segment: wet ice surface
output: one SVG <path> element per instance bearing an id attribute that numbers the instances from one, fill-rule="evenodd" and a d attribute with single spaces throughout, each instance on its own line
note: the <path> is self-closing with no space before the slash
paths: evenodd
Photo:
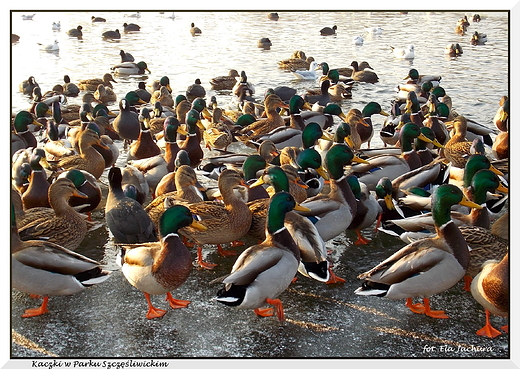
<path id="1" fill-rule="evenodd" d="M 475 332 L 482 327 L 485 321 L 484 311 L 460 282 L 451 289 L 432 298 L 432 308 L 445 310 L 451 319 L 434 319 L 410 312 L 404 305 L 404 300 L 394 301 L 382 298 L 355 295 L 353 291 L 360 285 L 356 276 L 405 244 L 385 234 L 375 233 L 372 227 L 363 233 L 373 241 L 367 246 L 354 246 L 355 233 L 350 231 L 329 242 L 336 274 L 346 279 L 344 284 L 326 285 L 301 276 L 280 296 L 285 310 L 286 322 L 280 323 L 275 317 L 259 318 L 250 310 L 239 310 L 222 305 L 213 300 L 220 285 L 209 285 L 210 281 L 229 272 L 235 257 L 225 258 L 218 255 L 215 247 L 207 246 L 205 254 L 206 260 L 220 264 L 212 271 L 194 268 L 188 281 L 180 288 L 172 293 L 174 297 L 192 301 L 188 308 L 172 310 L 164 300 L 164 295 L 151 297 L 155 306 L 169 311 L 160 319 L 149 320 L 145 317 L 147 306 L 143 294 L 128 283 L 114 262 L 116 249 L 110 240 L 105 247 L 104 261 L 114 272 L 106 282 L 73 296 L 58 296 L 49 298 L 49 313 L 39 317 L 23 319 L 19 317 L 25 309 L 38 306 L 40 302 L 14 290 L 11 316 L 13 333 L 12 358 L 43 357 L 122 358 L 126 357 L 143 358 L 414 358 L 509 358 L 509 334 L 504 334 L 494 339 L 477 336 Z M 78 250 L 88 256 L 102 251 L 89 249 L 96 239 L 108 239 L 109 233 L 103 227 L 89 236 Z M 492 323 L 498 328 L 508 323 L 506 318 L 492 317 Z M 236 251 L 241 251 L 247 246 L 239 246 Z"/>

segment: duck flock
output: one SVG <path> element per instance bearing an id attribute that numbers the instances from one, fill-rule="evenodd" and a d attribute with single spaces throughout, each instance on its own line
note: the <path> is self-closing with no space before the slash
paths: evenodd
<path id="1" fill-rule="evenodd" d="M 351 293 L 405 301 L 411 312 L 445 320 L 449 315 L 430 306 L 429 298 L 450 289 L 460 281 L 487 313 L 485 325 L 477 334 L 493 338 L 507 331 L 507 325 L 498 329 L 490 325 L 490 315 L 508 316 L 509 306 L 508 128 L 509 124 L 509 97 L 499 100 L 492 130 L 456 112 L 439 75 L 423 75 L 411 67 L 406 80 L 397 87 L 391 110 L 386 112 L 377 101 L 368 102 L 363 109 L 342 110 L 341 101 L 352 98 L 352 87 L 360 83 L 378 83 L 378 74 L 367 61 L 353 61 L 348 67 L 336 69 L 297 50 L 277 65 L 301 80 L 318 81 L 320 86 L 301 95 L 286 86 L 257 92 L 246 71 L 233 70 L 210 81 L 212 91 L 228 91 L 234 103 L 224 107 L 208 96 L 199 79 L 182 94 L 172 95 L 169 76 L 145 83 L 121 96 L 112 89 L 119 77 L 150 74 L 148 62 L 136 62 L 130 53 L 113 47 L 122 59 L 100 78 L 72 81 L 67 75 L 51 89 L 38 84 L 38 75 L 20 82 L 19 93 L 32 98 L 28 108 L 13 113 L 11 137 L 11 222 L 12 286 L 19 291 L 42 297 L 42 306 L 26 310 L 22 317 L 36 317 L 59 307 L 46 307 L 50 296 L 75 294 L 106 280 L 112 273 L 101 263 L 74 251 L 91 231 L 106 226 L 118 251 L 117 261 L 128 283 L 143 293 L 148 305 L 147 319 L 161 318 L 167 311 L 153 305 L 153 295 L 165 295 L 171 309 L 187 308 L 191 302 L 172 297 L 176 290 L 186 282 L 193 268 L 213 270 L 217 265 L 206 260 L 207 250 L 217 250 L 219 257 L 236 258 L 232 268 L 214 280 L 216 301 L 233 308 L 250 309 L 259 316 L 274 316 L 284 322 L 283 293 L 299 275 L 319 283 L 341 285 L 346 280 L 335 274 L 330 255 L 334 246 L 330 241 L 346 232 L 355 232 L 358 248 L 370 243 L 371 232 L 386 232 L 406 245 L 383 260 L 374 260 L 373 267 L 358 275 L 359 287 Z M 455 33 L 466 32 L 481 19 L 475 14 L 471 24 L 465 16 L 455 27 Z M 445 53 L 456 56 L 462 54 L 461 44 L 449 44 Z M 379 131 L 374 128 L 372 116 L 384 116 L 384 125 Z M 318 31 L 325 37 L 333 36 L 339 27 L 333 26 Z M 408 59 L 415 49 L 412 44 L 407 49 L 393 51 Z M 192 23 L 188 32 L 199 38 L 205 32 Z M 474 32 L 470 43 L 484 43 L 485 35 Z M 69 30 L 71 36 L 82 37 L 82 26 Z M 140 26 L 125 23 L 125 31 L 139 32 Z M 373 147 L 374 135 L 384 143 L 384 147 Z M 70 97 L 81 98 L 80 105 L 66 103 Z M 271 39 L 261 39 L 258 46 L 270 47 Z M 102 37 L 122 37 L 118 29 Z M 270 13 L 268 19 L 278 21 L 278 13 Z M 92 23 L 105 21 L 92 15 Z"/>

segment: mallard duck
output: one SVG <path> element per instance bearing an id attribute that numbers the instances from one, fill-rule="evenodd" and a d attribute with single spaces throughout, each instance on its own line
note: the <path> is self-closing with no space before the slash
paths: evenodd
<path id="1" fill-rule="evenodd" d="M 300 250 L 301 259 L 298 271 L 305 276 L 328 284 L 344 282 L 344 280 L 336 276 L 332 271 L 331 266 L 327 259 L 327 251 L 324 243 L 318 231 L 309 219 L 292 211 L 286 214 L 284 224 L 289 231 Z M 295 197 L 291 189 L 291 185 L 295 180 L 288 177 L 287 165 L 281 167 L 275 166 L 271 166 L 265 169 L 263 173 L 259 178 L 252 186 L 256 187 L 264 183 L 274 187 L 274 194 L 281 192 L 290 193 L 296 201 Z M 254 236 L 261 242 L 265 240 L 265 228 L 270 198 L 265 198 L 247 203 L 250 208 L 253 215 L 253 220 L 249 234 Z"/>
<path id="2" fill-rule="evenodd" d="M 351 222 L 356 212 L 356 199 L 348 183 L 344 174 L 344 166 L 349 165 L 352 161 L 361 162 L 365 162 L 355 156 L 348 145 L 338 143 L 330 148 L 327 153 L 325 159 L 325 163 L 330 180 L 330 192 L 326 194 L 320 194 L 309 198 L 302 202 L 302 205 L 310 209 L 309 213 L 301 214 L 310 217 L 315 217 L 316 221 L 315 226 L 324 241 L 330 240 L 345 231 Z"/>
<path id="3" fill-rule="evenodd" d="M 470 149 L 472 145 L 471 141 L 467 140 L 466 136 L 467 130 L 467 120 L 463 115 L 459 115 L 452 121 L 446 122 L 446 126 L 453 129 L 451 137 L 445 145 L 443 152 L 445 157 L 451 164 L 454 168 L 464 168 L 465 165 L 470 154 Z"/>
<path id="4" fill-rule="evenodd" d="M 237 77 L 241 77 L 240 76 L 237 70 L 233 69 L 231 69 L 228 74 L 229 75 L 224 76 L 220 76 L 212 78 L 209 82 L 213 90 L 230 90 L 234 87 L 237 82 Z"/>
<path id="5" fill-rule="evenodd" d="M 502 333 L 490 325 L 490 315 L 509 316 L 510 295 L 509 282 L 509 259 L 507 253 L 500 261 L 496 260 L 490 260 L 483 264 L 481 272 L 475 277 L 471 285 L 471 292 L 476 301 L 485 309 L 486 317 L 486 323 L 484 327 L 477 331 L 477 335 L 486 336 L 493 339 Z M 509 332 L 508 325 L 501 327 L 502 331 Z"/>
<path id="6" fill-rule="evenodd" d="M 42 126 L 42 124 L 36 120 L 32 114 L 25 110 L 22 110 L 16 114 L 13 124 L 14 131 L 25 143 L 25 148 L 31 147 L 38 148 L 38 143 L 33 133 L 29 129 L 29 125 L 33 124 L 37 126 Z"/>
<path id="7" fill-rule="evenodd" d="M 94 78 L 81 80 L 78 82 L 78 86 L 81 90 L 92 91 L 96 91 L 99 84 L 102 84 L 107 87 L 113 88 L 112 82 L 117 83 L 114 79 L 111 73 L 105 73 L 102 78 Z"/>
<path id="8" fill-rule="evenodd" d="M 201 29 L 198 27 L 196 27 L 194 23 L 191 23 L 190 28 L 190 32 L 192 35 L 193 36 L 201 35 L 202 33 Z"/>
<path id="9" fill-rule="evenodd" d="M 358 132 L 362 143 L 367 143 L 367 147 L 370 148 L 370 142 L 373 136 L 374 131 L 373 130 L 372 115 L 379 114 L 385 117 L 389 117 L 389 113 L 383 111 L 379 103 L 375 102 L 368 102 L 362 110 L 363 123 L 356 126 Z"/>
<path id="10" fill-rule="evenodd" d="M 370 270 L 358 275 L 359 279 L 364 280 L 362 286 L 355 290 L 355 294 L 366 295 L 371 295 L 393 299 L 407 299 L 406 305 L 414 312 L 426 315 L 435 318 L 449 318 L 443 311 L 431 310 L 429 298 L 452 287 L 464 276 L 469 263 L 469 253 L 467 244 L 457 227 L 451 220 L 450 215 L 451 205 L 460 204 L 471 207 L 478 207 L 480 206 L 467 200 L 460 189 L 450 184 L 445 184 L 438 187 L 432 195 L 432 207 L 437 235 L 433 238 L 427 238 L 408 244 Z M 412 304 L 412 297 L 422 297 L 424 304 Z"/>
<path id="11" fill-rule="evenodd" d="M 25 293 L 42 296 L 44 300 L 39 308 L 27 309 L 21 317 L 25 318 L 38 316 L 48 312 L 47 307 L 49 296 L 62 295 L 70 295 L 78 293 L 88 287 L 102 282 L 109 277 L 110 271 L 104 269 L 102 265 L 96 261 L 74 252 L 54 243 L 42 240 L 32 240 L 22 241 L 19 237 L 15 219 L 12 214 L 11 225 L 11 283 L 12 287 Z"/>
<path id="12" fill-rule="evenodd" d="M 68 75 L 64 75 L 63 93 L 67 96 L 78 96 L 78 95 L 80 91 L 79 87 L 74 83 L 72 83 L 69 76 Z"/>
<path id="13" fill-rule="evenodd" d="M 434 158 L 432 151 L 427 146 L 428 143 L 418 138 L 416 138 L 414 142 L 414 148 L 418 155 L 421 161 L 421 165 L 423 166 L 432 162 Z M 426 137 L 432 141 L 433 145 L 439 148 L 443 148 L 444 147 L 436 138 L 434 133 L 431 128 L 425 126 L 420 128 L 421 133 Z"/>
<path id="14" fill-rule="evenodd" d="M 82 30 L 83 27 L 80 25 L 79 25 L 75 28 L 73 28 L 67 31 L 67 35 L 71 37 L 76 37 L 80 39 L 81 39 L 83 35 Z"/>
<path id="15" fill-rule="evenodd" d="M 438 102 L 436 95 L 430 94 L 427 104 L 430 106 L 430 111 L 425 115 L 425 119 L 423 121 L 423 126 L 430 128 L 433 132 L 438 142 L 443 145 L 450 139 L 450 135 L 446 126 L 445 123 L 446 120 L 449 115 L 449 110 L 447 106 L 443 103 Z"/>
<path id="16" fill-rule="evenodd" d="M 153 157 L 161 154 L 162 150 L 158 146 L 155 141 L 150 131 L 147 119 L 141 122 L 141 128 L 138 139 L 130 144 L 127 157 L 127 161 L 143 159 Z"/>
<path id="17" fill-rule="evenodd" d="M 227 150 L 227 148 L 232 142 L 234 138 L 228 126 L 224 123 L 220 122 L 222 115 L 222 111 L 219 107 L 213 110 L 213 116 L 212 123 L 209 124 L 203 132 L 203 139 L 205 143 L 207 148 L 211 149 L 212 148 Z"/>
<path id="18" fill-rule="evenodd" d="M 115 29 L 117 30 L 109 30 L 102 33 L 102 37 L 106 40 L 119 39 L 121 38 L 121 35 L 119 29 Z"/>
<path id="19" fill-rule="evenodd" d="M 293 209 L 300 209 L 290 194 L 283 191 L 274 195 L 271 199 L 266 222 L 266 239 L 260 244 L 252 246 L 242 252 L 234 264 L 230 274 L 212 281 L 211 283 L 224 282 L 224 287 L 217 292 L 217 301 L 226 305 L 244 309 L 254 309 L 255 314 L 262 316 L 272 316 L 274 313 L 273 309 L 261 309 L 265 304 L 274 305 L 277 316 L 281 322 L 285 319 L 281 301 L 276 299 L 290 284 L 298 270 L 300 258 L 300 252 L 291 235 L 284 225 L 285 215 Z"/>
<path id="20" fill-rule="evenodd" d="M 112 102 L 117 101 L 117 96 L 113 90 L 109 87 L 105 87 L 104 85 L 100 84 L 97 87 L 96 91 L 94 93 L 94 97 L 98 100 L 105 104 Z"/>
<path id="21" fill-rule="evenodd" d="M 503 96 L 499 102 L 500 106 L 493 120 L 495 125 L 500 131 L 493 142 L 492 149 L 494 156 L 498 159 L 509 159 L 509 135 L 508 131 L 509 125 L 509 100 L 507 96 Z"/>
<path id="22" fill-rule="evenodd" d="M 246 235 L 250 227 L 252 218 L 250 210 L 244 201 L 234 192 L 234 188 L 240 186 L 244 186 L 245 182 L 242 176 L 238 171 L 231 169 L 225 169 L 220 175 L 218 179 L 218 188 L 222 197 L 223 205 L 212 201 L 205 201 L 186 205 L 196 216 L 201 217 L 201 223 L 208 228 L 206 231 L 198 231 L 190 229 L 184 229 L 179 232 L 188 239 L 195 241 L 198 245 L 198 256 L 197 260 L 198 264 L 204 268 L 211 269 L 216 265 L 202 261 L 202 245 L 207 244 L 218 244 L 222 254 L 221 245 L 227 243 L 233 243 Z"/>
<path id="23" fill-rule="evenodd" d="M 148 69 L 147 62 L 141 61 L 137 63 L 133 62 L 129 62 L 121 63 L 110 68 L 115 73 L 121 75 L 141 75 L 146 72 L 150 73 L 152 72 Z"/>
<path id="24" fill-rule="evenodd" d="M 78 212 L 87 213 L 88 217 L 87 220 L 91 222 L 91 212 L 96 209 L 101 202 L 102 196 L 101 186 L 95 177 L 86 171 L 75 169 L 71 169 L 60 174 L 57 178 L 66 178 L 72 181 L 74 185 L 79 191 L 87 196 L 87 198 L 73 196 L 69 198 L 68 203 L 73 207 L 78 207 Z"/>
<path id="25" fill-rule="evenodd" d="M 33 93 L 34 88 L 39 87 L 39 85 L 36 81 L 34 76 L 30 76 L 27 80 L 22 81 L 19 86 L 19 91 L 24 94 L 27 95 L 32 95 Z"/>
<path id="26" fill-rule="evenodd" d="M 253 140 L 273 130 L 274 129 L 285 125 L 285 122 L 278 112 L 276 108 L 288 108 L 288 105 L 283 102 L 280 97 L 274 94 L 272 94 L 266 97 L 264 102 L 267 118 L 258 120 L 248 125 L 238 132 L 248 140 Z"/>
<path id="27" fill-rule="evenodd" d="M 493 259 L 502 259 L 508 251 L 509 247 L 509 240 L 502 237 L 502 229 L 509 230 L 509 212 L 505 213 L 489 227 L 483 227 L 475 225 L 461 225 L 459 228 L 470 248 L 470 263 L 464 278 L 465 284 L 465 290 L 470 291 L 471 280 L 479 273 L 482 266 L 485 261 Z"/>
<path id="28" fill-rule="evenodd" d="M 413 139 L 419 138 L 428 142 L 432 142 L 428 138 L 421 134 L 419 127 L 412 123 L 407 123 L 401 128 L 400 145 L 401 155 L 387 154 L 383 154 L 370 157 L 364 165 L 358 164 L 348 168 L 350 174 L 356 174 L 361 182 L 365 183 L 371 191 L 375 190 L 376 183 L 383 177 L 388 177 L 392 180 L 410 171 L 421 167 L 421 162 L 417 153 L 413 148 Z"/>
<path id="29" fill-rule="evenodd" d="M 204 200 L 200 192 L 197 187 L 198 181 L 197 175 L 194 169 L 188 165 L 181 165 L 174 173 L 175 190 L 170 192 L 164 193 L 157 196 L 144 208 L 156 226 L 159 226 L 159 219 L 167 207 L 165 201 L 172 203 L 197 203 Z"/>
<path id="30" fill-rule="evenodd" d="M 279 18 L 279 17 L 278 13 L 274 12 L 273 13 L 269 13 L 268 15 L 268 19 L 272 20 L 276 20 L 276 22 Z"/>
<path id="31" fill-rule="evenodd" d="M 379 79 L 378 75 L 374 71 L 367 68 L 365 69 L 361 69 L 357 61 L 352 61 L 351 66 L 353 70 L 350 76 L 353 80 L 358 82 L 375 83 L 379 81 Z"/>
<path id="32" fill-rule="evenodd" d="M 123 25 L 124 32 L 131 32 L 140 31 L 140 26 L 134 23 L 126 23 L 126 21 Z"/>
<path id="33" fill-rule="evenodd" d="M 445 48 L 445 55 L 449 55 L 451 57 L 457 57 L 463 54 L 463 50 L 460 44 L 458 43 L 449 43 Z"/>
<path id="34" fill-rule="evenodd" d="M 478 31 L 475 31 L 470 39 L 470 44 L 473 45 L 484 45 L 487 41 L 487 35 L 483 33 L 479 33 Z"/>
<path id="35" fill-rule="evenodd" d="M 257 41 L 257 46 L 261 48 L 263 48 L 269 50 L 269 49 L 272 45 L 272 41 L 268 38 L 267 37 L 263 37 Z"/>
<path id="36" fill-rule="evenodd" d="M 195 167 L 199 165 L 204 157 L 204 153 L 201 146 L 201 135 L 198 134 L 199 129 L 204 129 L 200 119 L 200 113 L 195 109 L 191 109 L 186 115 L 186 122 L 188 130 L 188 133 L 185 140 L 178 142 L 179 148 L 188 152 L 190 159 L 191 166 Z"/>
<path id="37" fill-rule="evenodd" d="M 355 176 L 349 175 L 351 176 L 347 176 L 347 180 L 356 199 L 356 212 L 350 224 L 347 228 L 356 232 L 357 238 L 354 244 L 358 245 L 369 244 L 370 240 L 366 238 L 362 235 L 361 231 L 371 226 L 375 223 L 381 211 L 380 205 L 374 196 L 370 192 L 365 184 L 361 183 Z"/>
<path id="38" fill-rule="evenodd" d="M 79 154 L 61 158 L 55 165 L 56 170 L 82 169 L 88 172 L 96 178 L 100 178 L 104 171 L 106 162 L 104 157 L 92 145 L 98 145 L 105 149 L 110 149 L 102 143 L 99 133 L 89 128 L 87 128 L 79 133 L 78 143 L 79 149 Z"/>
<path id="39" fill-rule="evenodd" d="M 174 299 L 170 292 L 182 286 L 191 273 L 192 265 L 191 253 L 179 238 L 178 231 L 184 227 L 191 227 L 201 230 L 206 228 L 194 220 L 189 209 L 181 205 L 175 205 L 164 212 L 161 217 L 159 227 L 160 241 L 127 245 L 120 245 L 118 260 L 124 276 L 131 285 L 143 292 L 148 304 L 147 320 L 162 317 L 167 311 L 155 308 L 152 304 L 150 295 L 166 294 L 166 299 L 172 309 L 188 307 L 190 301 Z"/>
<path id="40" fill-rule="evenodd" d="M 46 163 L 45 154 L 42 149 L 38 149 L 33 152 L 29 158 L 30 169 L 29 183 L 26 190 L 22 193 L 22 202 L 25 210 L 35 207 L 50 207 L 48 195 L 48 190 L 50 185 L 47 179 L 47 175 L 41 163 Z"/>
<path id="41" fill-rule="evenodd" d="M 338 117 L 344 121 L 346 121 L 346 116 L 339 105 L 332 103 L 326 106 L 321 112 L 315 111 L 301 111 L 301 117 L 305 124 L 312 122 L 316 122 L 325 130 L 335 125 L 334 116 Z"/>
<path id="42" fill-rule="evenodd" d="M 86 219 L 70 206 L 68 202 L 69 198 L 73 196 L 86 199 L 89 197 L 77 189 L 72 181 L 66 178 L 60 178 L 51 184 L 48 191 L 49 202 L 54 212 L 50 217 L 39 219 L 25 225 L 19 229 L 19 235 L 22 240 L 37 239 L 43 239 L 60 245 L 71 250 L 76 249 L 83 240 L 87 232 L 87 226 Z"/>
<path id="43" fill-rule="evenodd" d="M 331 27 L 325 27 L 320 30 L 320 34 L 323 36 L 331 35 L 335 35 L 336 34 L 337 26 L 335 25 Z"/>
<path id="44" fill-rule="evenodd" d="M 155 226 L 142 206 L 138 201 L 126 196 L 123 192 L 122 187 L 122 176 L 121 169 L 117 167 L 111 167 L 108 174 L 109 188 L 105 210 L 105 216 L 108 228 L 114 237 L 114 243 L 132 243 L 155 242 L 158 240 Z"/>
<path id="45" fill-rule="evenodd" d="M 202 85 L 202 81 L 198 78 L 196 79 L 195 79 L 194 83 L 188 86 L 186 90 L 186 96 L 190 102 L 198 98 L 203 98 L 206 96 L 206 92 L 204 87 Z"/>

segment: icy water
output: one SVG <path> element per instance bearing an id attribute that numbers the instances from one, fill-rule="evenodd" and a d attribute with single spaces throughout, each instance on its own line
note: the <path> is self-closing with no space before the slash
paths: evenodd
<path id="1" fill-rule="evenodd" d="M 63 81 L 63 75 L 68 74 L 74 83 L 84 78 L 100 77 L 121 60 L 118 52 L 122 49 L 133 54 L 137 61 L 146 61 L 151 72 L 142 76 L 116 79 L 115 90 L 119 97 L 136 88 L 139 81 L 150 82 L 169 75 L 174 95 L 183 93 L 199 77 L 209 96 L 215 95 L 221 107 L 231 103 L 229 92 L 210 91 L 209 78 L 227 74 L 229 69 L 244 70 L 255 87 L 259 101 L 267 88 L 284 85 L 296 88 L 299 94 L 318 84 L 313 81 L 298 81 L 289 73 L 278 68 L 276 63 L 300 49 L 320 62 L 325 61 L 333 68 L 348 66 L 352 60 L 369 62 L 379 76 L 379 83 L 354 85 L 352 98 L 342 102 L 343 112 L 353 108 L 362 109 L 369 101 L 378 101 L 386 112 L 395 96 L 395 89 L 413 66 L 422 74 L 442 75 L 441 82 L 458 113 L 490 127 L 501 96 L 509 94 L 509 15 L 507 11 L 480 12 L 481 22 L 471 24 L 465 36 L 454 33 L 456 21 L 466 14 L 470 20 L 475 11 L 455 12 L 279 12 L 279 21 L 268 20 L 266 12 L 173 12 L 141 12 L 138 19 L 129 12 L 38 12 L 31 21 L 22 20 L 22 12 L 12 12 L 12 32 L 20 35 L 20 41 L 11 47 L 12 113 L 28 108 L 30 101 L 18 91 L 18 83 L 33 75 L 45 92 Z M 115 264 L 115 249 L 107 229 L 102 228 L 88 236 L 77 251 L 106 263 L 115 272 L 107 282 L 74 296 L 50 298 L 50 314 L 30 319 L 19 318 L 22 311 L 39 303 L 15 291 L 12 295 L 11 327 L 13 332 L 12 358 L 45 357 L 236 358 L 509 358 L 509 335 L 504 334 L 493 340 L 477 336 L 474 332 L 484 324 L 484 311 L 459 284 L 432 299 L 435 308 L 447 310 L 450 320 L 436 320 L 410 313 L 401 302 L 355 295 L 353 291 L 360 285 L 356 277 L 404 245 L 399 239 L 367 229 L 364 234 L 373 241 L 367 246 L 354 246 L 355 232 L 348 231 L 330 242 L 335 272 L 348 282 L 331 287 L 302 277 L 280 296 L 286 310 L 287 323 L 281 324 L 275 319 L 258 318 L 250 311 L 238 311 L 222 306 L 213 300 L 218 286 L 210 286 L 209 281 L 228 272 L 234 259 L 223 259 L 209 247 L 205 258 L 220 265 L 212 271 L 195 269 L 187 283 L 174 293 L 174 297 L 193 301 L 188 309 L 170 310 L 161 320 L 149 321 L 145 318 L 146 304 L 142 294 L 127 283 Z M 398 61 L 392 54 L 391 47 L 401 48 L 411 44 L 415 45 L 415 59 Z M 444 56 L 444 47 L 450 43 L 461 43 L 464 54 L 457 58 Z M 488 34 L 486 45 L 471 46 L 468 39 L 475 30 Z M 102 32 L 117 28 L 122 32 L 121 40 L 107 41 L 100 36 Z M 384 117 L 375 115 L 373 147 L 383 146 L 377 137 Z M 79 25 L 83 27 L 83 39 L 67 37 L 66 31 Z M 46 44 L 59 41 L 60 52 L 44 52 L 38 44 Z M 319 34 L 321 27 L 338 26 L 337 35 L 324 37 Z M 257 48 L 257 40 L 267 36 L 273 43 L 270 49 Z M 125 22 L 141 25 L 140 32 L 123 33 Z M 193 38 L 188 29 L 193 21 L 202 31 L 202 35 Z M 382 27 L 383 33 L 375 35 L 364 33 L 366 27 Z M 364 45 L 352 45 L 352 37 L 363 34 Z M 106 17 L 107 23 L 91 23 L 91 15 Z M 507 324 L 507 319 L 492 317 L 496 327 Z M 94 213 L 94 219 L 103 220 L 102 208 Z M 52 23 L 60 21 L 61 31 L 52 31 Z M 122 152 L 117 165 L 124 165 L 126 153 Z M 68 103 L 80 103 L 81 96 L 69 99 Z M 161 308 L 165 303 L 158 297 L 154 299 Z M 246 148 L 231 145 L 230 150 Z"/>

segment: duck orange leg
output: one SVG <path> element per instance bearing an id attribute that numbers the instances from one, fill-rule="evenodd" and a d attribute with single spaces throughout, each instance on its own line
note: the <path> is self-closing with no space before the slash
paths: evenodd
<path id="1" fill-rule="evenodd" d="M 48 302 L 48 296 L 44 296 L 43 298 L 42 305 L 39 307 L 25 310 L 24 314 L 21 315 L 22 318 L 25 318 L 38 316 L 48 312 L 47 306 Z"/>
<path id="2" fill-rule="evenodd" d="M 430 309 L 430 305 L 428 297 L 423 299 L 423 305 L 424 303 L 425 310 L 424 314 L 430 317 L 435 318 L 445 319 L 450 318 L 443 312 L 445 311 L 432 310 Z"/>
<path id="3" fill-rule="evenodd" d="M 190 301 L 177 299 L 173 298 L 173 297 L 169 291 L 166 295 L 166 299 L 165 300 L 169 302 L 170 307 L 174 309 L 181 308 L 187 308 L 190 303 Z"/>
<path id="4" fill-rule="evenodd" d="M 413 298 L 408 298 L 406 299 L 406 303 L 405 305 L 413 312 L 419 314 L 424 314 L 425 312 L 425 306 L 422 304 L 421 303 L 413 304 L 412 299 Z"/>
<path id="5" fill-rule="evenodd" d="M 217 244 L 217 250 L 220 255 L 224 257 L 227 257 L 234 256 L 238 253 L 234 250 L 224 250 L 224 249 L 221 244 Z"/>
<path id="6" fill-rule="evenodd" d="M 485 310 L 486 316 L 486 322 L 485 326 L 477 331 L 476 334 L 481 336 L 485 336 L 490 338 L 494 338 L 502 334 L 501 333 L 501 332 L 496 329 L 491 325 L 490 320 L 490 313 L 487 309 Z"/>
<path id="7" fill-rule="evenodd" d="M 279 321 L 284 321 L 285 319 L 284 312 L 281 300 L 277 299 L 271 299 L 267 298 L 266 301 L 269 304 L 273 305 L 277 315 Z"/>
<path id="8" fill-rule="evenodd" d="M 148 305 L 148 311 L 145 318 L 150 319 L 159 318 L 163 316 L 166 312 L 166 310 L 159 309 L 154 307 L 152 304 L 150 296 L 148 293 L 144 293 L 144 295 L 147 301 Z"/>
<path id="9" fill-rule="evenodd" d="M 274 314 L 274 309 L 272 308 L 256 308 L 255 310 L 254 308 L 254 312 L 257 316 L 266 317 L 273 316 Z"/>
<path id="10" fill-rule="evenodd" d="M 471 283 L 473 278 L 469 275 L 465 275 L 463 279 L 464 281 L 464 290 L 470 292 L 471 290 Z"/>
<path id="11" fill-rule="evenodd" d="M 210 263 L 203 261 L 202 250 L 202 246 L 198 246 L 197 253 L 197 263 L 203 268 L 210 270 L 212 270 L 217 264 Z"/>
<path id="12" fill-rule="evenodd" d="M 330 265 L 329 263 L 328 271 L 329 269 L 329 278 L 326 283 L 327 284 L 331 284 L 344 283 L 346 280 L 340 277 L 339 277 L 333 272 L 331 263 Z"/>
<path id="13" fill-rule="evenodd" d="M 358 229 L 354 230 L 356 231 L 358 238 L 355 242 L 356 245 L 365 245 L 370 243 L 370 240 L 366 238 L 362 235 L 360 230 Z"/>

